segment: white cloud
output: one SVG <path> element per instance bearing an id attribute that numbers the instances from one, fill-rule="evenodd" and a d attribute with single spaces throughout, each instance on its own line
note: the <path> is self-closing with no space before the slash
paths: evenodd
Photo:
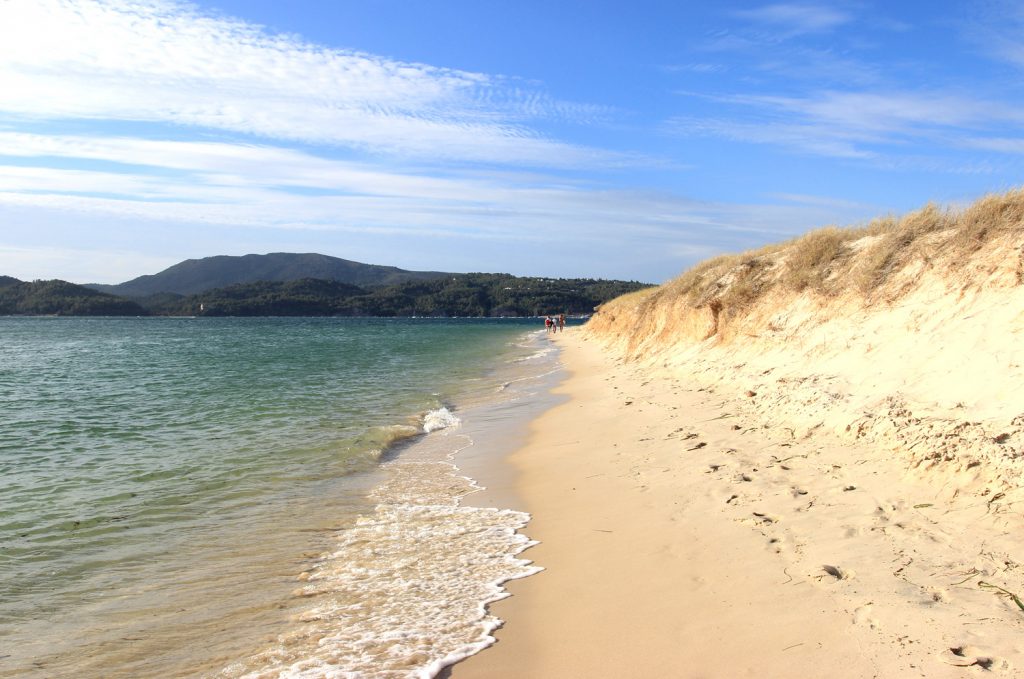
<path id="1" fill-rule="evenodd" d="M 671 73 L 677 73 L 682 72 L 700 74 L 712 74 L 726 72 L 729 68 L 723 64 L 718 63 L 698 62 L 678 64 L 672 64 L 661 67 L 664 71 Z"/>
<path id="2" fill-rule="evenodd" d="M 676 134 L 717 136 L 739 141 L 777 145 L 828 157 L 845 158 L 880 159 L 884 151 L 915 142 L 943 146 L 961 139 L 985 129 L 1017 127 L 1024 123 L 1024 115 L 1017 108 L 967 94 L 936 91 L 917 92 L 847 91 L 825 90 L 802 97 L 764 95 L 698 96 L 717 103 L 736 107 L 733 117 L 723 110 L 722 115 L 712 118 L 678 116 L 667 121 L 666 130 Z"/>
<path id="3" fill-rule="evenodd" d="M 971 148 L 998 152 L 1008 154 L 1024 154 L 1024 137 L 1011 138 L 1003 137 L 985 137 L 983 138 L 972 138 L 964 140 L 964 145 Z"/>
<path id="4" fill-rule="evenodd" d="M 1024 10 L 1019 3 L 1000 1 L 972 4 L 970 13 L 957 23 L 956 27 L 967 40 L 983 53 L 996 60 L 1010 64 L 1018 68 L 1024 67 L 1024 40 L 1021 35 L 1024 28 Z"/>
<path id="5" fill-rule="evenodd" d="M 1024 118 L 1018 111 L 997 103 L 980 99 L 975 95 L 963 95 L 941 92 L 855 92 L 827 91 L 810 98 L 761 98 L 765 104 L 798 113 L 821 123 L 839 126 L 845 129 L 890 132 L 903 132 L 912 131 L 921 125 L 934 126 L 961 126 L 978 124 L 996 120 L 1010 120 L 1021 122 Z"/>
<path id="6" fill-rule="evenodd" d="M 750 10 L 740 10 L 733 12 L 734 16 L 780 31 L 782 38 L 805 34 L 830 32 L 852 21 L 851 15 L 834 7 L 808 4 L 779 3 Z"/>
<path id="7" fill-rule="evenodd" d="M 698 118 L 676 117 L 666 122 L 665 129 L 670 133 L 680 135 L 696 135 L 721 137 L 735 141 L 781 146 L 817 155 L 838 158 L 867 159 L 876 155 L 862 146 L 868 140 L 863 133 L 853 134 L 845 130 L 826 125 L 815 125 L 804 122 L 782 122 L 775 120 L 745 121 L 720 118 Z"/>
<path id="8" fill-rule="evenodd" d="M 374 251 L 404 253 L 407 267 L 435 269 L 451 258 L 445 251 L 472 250 L 466 243 L 488 244 L 470 267 L 476 270 L 508 270 L 515 257 L 521 257 L 519 272 L 535 247 L 561 262 L 569 253 L 593 255 L 590 271 L 580 262 L 576 271 L 581 275 L 619 274 L 640 262 L 658 260 L 664 268 L 646 274 L 653 279 L 673 273 L 688 262 L 672 261 L 669 253 L 692 254 L 691 264 L 703 253 L 751 247 L 822 223 L 836 221 L 845 210 L 816 205 L 733 205 L 696 202 L 671 194 L 619 190 L 605 191 L 535 179 L 531 185 L 507 186 L 481 176 L 423 179 L 444 188 L 440 196 L 398 177 L 386 194 L 353 193 L 304 195 L 281 190 L 276 184 L 287 177 L 273 176 L 272 181 L 232 184 L 218 179 L 197 186 L 186 177 L 43 168 L 0 167 L 0 214 L 8 225 L 16 225 L 22 249 L 51 243 L 57 229 L 78 234 L 85 225 L 103 225 L 112 244 L 161 237 L 179 250 L 199 233 L 208 242 L 269 243 L 264 247 L 289 250 L 299 238 L 306 248 L 349 258 L 371 239 Z M 157 271 L 146 260 L 120 265 L 129 274 L 118 278 L 69 274 L 61 258 L 47 271 L 25 274 L 35 278 L 61 276 L 75 280 L 115 281 Z M 167 156 L 186 167 L 185 154 L 171 144 Z M 395 258 L 377 255 L 370 262 L 394 264 Z M 296 165 L 300 178 L 309 169 Z M 92 196 L 81 193 L 82 186 L 94 192 Z M 192 249 L 189 256 L 209 254 Z M 614 251 L 613 262 L 601 264 Z M 277 152 L 256 148 L 252 153 Z"/>
<path id="9" fill-rule="evenodd" d="M 46 160 L 65 159 L 106 162 L 126 165 L 122 173 L 108 172 L 115 177 L 139 177 L 148 172 L 167 170 L 180 171 L 179 176 L 168 177 L 163 171 L 149 181 L 177 187 L 184 199 L 193 191 L 203 191 L 210 187 L 303 187 L 375 195 L 398 195 L 443 198 L 463 198 L 469 188 L 484 192 L 489 188 L 483 180 L 469 187 L 466 182 L 407 172 L 385 171 L 371 164 L 324 158 L 296 150 L 272 146 L 218 142 L 157 140 L 122 137 L 93 137 L 77 135 L 43 135 L 0 131 L 0 156 Z"/>
<path id="10" fill-rule="evenodd" d="M 14 246 L 0 241 L 0 270 L 2 274 L 29 281 L 37 279 L 61 278 L 78 282 L 121 282 L 136 277 L 141 272 L 156 273 L 178 262 L 174 259 L 133 251 L 104 250 L 50 247 L 43 246 L 33 247 Z"/>
<path id="11" fill-rule="evenodd" d="M 882 211 L 877 207 L 857 201 L 825 196 L 818 196 L 806 194 L 782 193 L 774 193 L 768 195 L 773 199 L 805 205 L 837 209 L 846 211 L 853 210 L 860 211 L 869 210 L 878 212 Z"/>
<path id="12" fill-rule="evenodd" d="M 555 101 L 542 93 L 525 90 L 511 82 L 481 74 L 396 61 L 368 54 L 317 46 L 289 36 L 271 35 L 246 23 L 204 15 L 191 6 L 157 0 L 7 0 L 0 7 L 0 111 L 30 119 L 77 119 L 139 121 L 209 128 L 278 139 L 332 144 L 382 153 L 439 159 L 568 166 L 616 161 L 614 155 L 551 140 L 518 122 L 525 117 L 592 118 L 601 115 L 601 108 Z"/>
<path id="13" fill-rule="evenodd" d="M 0 164 L 0 204 L 111 214 L 143 219 L 268 228 L 400 233 L 479 238 L 543 238 L 551 223 L 568 224 L 584 215 L 606 221 L 608 216 L 594 215 L 594 193 L 577 184 L 542 175 L 516 176 L 512 182 L 502 172 L 492 177 L 479 170 L 466 174 L 426 175 L 325 158 L 295 150 L 276 147 L 208 142 L 164 141 L 76 136 L 53 136 L 0 132 L 0 156 L 25 159 L 38 165 Z M 80 169 L 91 162 L 98 169 Z"/>

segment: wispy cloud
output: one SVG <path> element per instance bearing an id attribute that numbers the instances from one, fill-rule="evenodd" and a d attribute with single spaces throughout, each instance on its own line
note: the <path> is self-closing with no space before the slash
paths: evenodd
<path id="1" fill-rule="evenodd" d="M 140 270 L 157 272 L 178 262 L 172 258 L 147 255 L 136 251 L 49 247 L 28 247 L 16 246 L 0 241 L 0 271 L 23 280 L 33 280 L 39 278 L 67 277 L 82 282 L 94 282 L 103 281 L 120 282 L 137 276 Z"/>
<path id="2" fill-rule="evenodd" d="M 877 51 L 877 46 L 865 38 L 865 24 L 890 34 L 896 28 L 882 27 L 880 18 L 829 5 L 802 3 L 779 3 L 746 10 L 736 10 L 726 13 L 727 23 L 693 46 L 697 54 L 714 54 L 719 60 L 728 61 L 731 73 L 745 79 L 747 87 L 779 78 L 791 81 L 814 82 L 819 88 L 828 82 L 839 86 L 866 86 L 879 83 L 892 67 L 891 60 L 881 68 L 864 59 L 864 55 Z"/>
<path id="3" fill-rule="evenodd" d="M 100 161 L 125 166 L 107 174 L 123 178 L 152 176 L 152 181 L 173 185 L 183 199 L 192 191 L 205 186 L 233 188 L 248 187 L 301 187 L 373 195 L 429 196 L 437 199 L 462 198 L 468 188 L 466 181 L 454 181 L 438 176 L 383 170 L 370 163 L 330 159 L 293 149 L 263 145 L 219 142 L 154 140 L 123 137 L 98 137 L 0 132 L 0 157 L 35 159 L 52 163 L 57 159 Z M 486 194 L 484 181 L 471 187 Z M 164 170 L 174 170 L 184 174 L 168 177 Z"/>
<path id="4" fill-rule="evenodd" d="M 647 279 L 660 281 L 705 254 L 746 247 L 834 219 L 835 212 L 816 205 L 734 205 L 699 202 L 668 193 L 609 189 L 540 173 L 488 173 L 479 169 L 424 175 L 321 157 L 293 149 L 259 145 L 13 133 L 0 133 L 0 216 L 8 226 L 16 224 L 27 241 L 40 224 L 120 224 L 126 228 L 110 245 L 122 252 L 135 224 L 165 234 L 183 256 L 197 256 L 184 233 L 202 229 L 202 239 L 245 243 L 245 251 L 254 251 L 254 243 L 267 243 L 266 248 L 289 249 L 304 234 L 315 234 L 315 243 L 343 242 L 343 256 L 354 257 L 372 240 L 372 250 L 402 253 L 399 263 L 411 268 L 504 269 L 512 258 L 535 261 L 534 251 L 554 254 L 562 275 L 628 275 L 636 261 L 648 261 Z M 132 276 L 98 276 L 70 267 L 53 273 L 74 280 L 118 281 Z M 461 261 L 456 254 L 472 242 L 494 253 L 494 260 Z M 154 272 L 151 260 L 139 258 L 132 275 Z M 52 248 L 25 255 L 25 263 L 41 262 Z M 620 255 L 595 268 L 595 262 L 608 260 L 609 250 Z M 5 271 L 26 272 L 27 263 Z M 538 273 L 552 270 L 538 263 Z M 83 170 L 84 160 L 96 165 Z M 66 267 L 66 258 L 53 259 Z"/>
<path id="5" fill-rule="evenodd" d="M 801 97 L 769 95 L 745 95 L 699 96 L 731 108 L 732 116 L 725 112 L 716 117 L 677 116 L 666 122 L 666 129 L 675 134 L 719 136 L 733 140 L 776 145 L 824 156 L 843 158 L 878 158 L 887 150 L 913 141 L 936 140 L 946 144 L 972 130 L 1024 125 L 1024 114 L 1014 107 L 968 94 L 936 91 L 926 92 L 886 92 L 825 90 Z"/>
<path id="6" fill-rule="evenodd" d="M 665 130 L 671 134 L 686 136 L 715 136 L 735 141 L 778 146 L 818 155 L 837 158 L 854 158 L 865 159 L 873 157 L 874 153 L 862 147 L 865 140 L 864 134 L 853 134 L 830 127 L 798 122 L 789 123 L 776 120 L 748 121 L 717 118 L 697 118 L 676 116 L 665 123 Z"/>
<path id="7" fill-rule="evenodd" d="M 665 65 L 660 68 L 667 73 L 680 73 L 711 74 L 719 73 L 729 70 L 726 65 L 719 63 L 697 62 Z"/>
<path id="8" fill-rule="evenodd" d="M 976 137 L 963 140 L 964 146 L 971 148 L 996 152 L 1004 154 L 1010 154 L 1019 155 L 1024 154 L 1024 136 L 1018 137 L 1002 137 L 995 136 L 991 137 Z"/>
<path id="9" fill-rule="evenodd" d="M 776 30 L 779 36 L 786 38 L 805 34 L 830 32 L 852 21 L 852 15 L 834 7 L 810 4 L 779 3 L 748 10 L 740 10 L 733 12 L 733 16 L 753 23 L 759 26 Z"/>
<path id="10" fill-rule="evenodd" d="M 15 252 L 0 239 L 0 271 L 23 278 L 58 277 L 81 282 L 119 282 L 141 274 L 152 273 L 186 257 L 206 256 L 215 245 L 217 255 L 275 251 L 320 251 L 362 261 L 414 268 L 459 271 L 502 270 L 531 275 L 602 276 L 662 281 L 707 256 L 752 248 L 765 242 L 789 237 L 825 223 L 858 221 L 871 215 L 834 206 L 774 202 L 732 204 L 691 201 L 677 196 L 624 191 L 601 193 L 551 190 L 519 196 L 519 204 L 487 204 L 452 206 L 365 198 L 265 203 L 262 210 L 220 205 L 170 205 L 65 195 L 0 194 L 0 219 L 26 233 L 54 223 L 69 224 L 67 250 L 80 250 L 78 257 L 51 258 L 53 248 L 23 237 Z M 132 226 L 145 219 L 150 237 L 165 241 L 164 257 L 130 256 Z M 119 235 L 108 235 L 87 225 L 120 225 Z M 93 262 L 100 257 L 111 266 L 105 272 Z M 316 223 L 316 217 L 334 211 L 331 219 Z M 122 259 L 104 253 L 121 253 Z M 292 212 L 303 205 L 306 212 Z M 477 228 L 484 221 L 490 228 Z"/>
<path id="11" fill-rule="evenodd" d="M 446 171 L 427 174 L 390 169 L 385 166 L 325 158 L 294 149 L 260 145 L 0 132 L 0 204 L 41 207 L 160 220 L 283 229 L 410 233 L 449 237 L 460 233 L 472 238 L 544 239 L 553 222 L 569 226 L 578 218 L 609 222 L 607 205 L 603 216 L 596 213 L 594 190 L 550 175 L 517 175 L 512 182 L 504 173 Z M 81 169 L 82 161 L 90 161 L 95 167 Z"/>
<path id="12" fill-rule="evenodd" d="M 321 47 L 290 36 L 272 35 L 253 25 L 203 14 L 196 7 L 162 0 L 6 0 L 0 6 L 0 112 L 32 120 L 79 119 L 137 121 L 213 129 L 282 140 L 327 143 L 370 152 L 432 159 L 568 166 L 614 161 L 612 154 L 551 140 L 522 123 L 538 117 L 588 121 L 607 113 L 599 107 L 561 102 L 513 81 L 483 74 L 396 61 L 365 53 Z"/>
<path id="13" fill-rule="evenodd" d="M 1024 9 L 1017 3 L 997 0 L 993 2 L 972 5 L 973 11 L 957 24 L 957 28 L 961 35 L 981 53 L 1000 62 L 1007 63 L 1018 68 L 1024 68 Z"/>
<path id="14" fill-rule="evenodd" d="M 938 127 L 967 126 L 1001 120 L 1019 122 L 1024 121 L 1024 115 L 1012 107 L 979 99 L 976 95 L 945 92 L 915 92 L 897 91 L 875 92 L 825 91 L 810 97 L 750 97 L 749 102 L 795 113 L 822 124 L 839 126 L 844 129 L 872 132 L 911 132 L 921 126 Z"/>

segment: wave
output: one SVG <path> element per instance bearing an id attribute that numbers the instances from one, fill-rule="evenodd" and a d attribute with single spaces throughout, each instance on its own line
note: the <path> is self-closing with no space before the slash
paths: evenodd
<path id="1" fill-rule="evenodd" d="M 549 356 L 552 353 L 556 351 L 556 346 L 550 346 L 544 347 L 527 356 L 511 359 L 511 363 L 522 363 L 535 360 Z"/>
<path id="2" fill-rule="evenodd" d="M 439 430 L 458 426 L 462 421 L 456 416 L 446 407 L 442 407 L 428 412 L 424 415 L 422 428 L 424 433 L 429 433 Z"/>
<path id="3" fill-rule="evenodd" d="M 408 424 L 397 424 L 373 427 L 366 431 L 354 441 L 345 456 L 348 467 L 354 471 L 365 471 L 374 467 L 379 463 L 384 454 L 397 444 L 423 434 L 419 427 Z"/>

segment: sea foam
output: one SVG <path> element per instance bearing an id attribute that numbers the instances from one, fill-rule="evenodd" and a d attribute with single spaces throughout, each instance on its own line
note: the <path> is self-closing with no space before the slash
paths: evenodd
<path id="1" fill-rule="evenodd" d="M 539 572 L 540 568 L 517 555 L 536 543 L 518 532 L 531 518 L 521 511 L 462 506 L 461 498 L 479 488 L 472 480 L 457 473 L 450 454 L 437 455 L 444 439 L 433 444 L 425 437 L 418 448 L 382 466 L 390 478 L 369 494 L 378 504 L 373 512 L 337 534 L 331 551 L 322 555 L 317 565 L 298 579 L 302 582 L 293 595 L 312 604 L 294 618 L 295 627 L 280 636 L 274 646 L 246 662 L 227 668 L 221 676 L 249 679 L 311 679 L 315 677 L 378 679 L 428 679 L 450 664 L 474 654 L 495 642 L 492 633 L 501 622 L 486 609 L 487 604 L 509 596 L 501 584 Z"/>
<path id="2" fill-rule="evenodd" d="M 423 416 L 423 429 L 424 433 L 429 433 L 439 430 L 457 426 L 461 423 L 460 419 L 456 416 L 446 407 L 430 411 Z"/>

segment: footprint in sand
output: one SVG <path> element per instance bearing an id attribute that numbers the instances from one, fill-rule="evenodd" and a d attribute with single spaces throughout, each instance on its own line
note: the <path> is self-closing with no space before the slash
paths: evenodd
<path id="1" fill-rule="evenodd" d="M 870 602 L 859 607 L 854 610 L 853 619 L 854 623 L 859 625 L 866 626 L 873 630 L 880 629 L 878 621 L 872 616 L 873 610 L 873 603 Z"/>
<path id="2" fill-rule="evenodd" d="M 838 581 L 841 580 L 850 580 L 853 576 L 853 572 L 848 570 L 843 569 L 837 566 L 825 564 L 821 567 L 824 573 Z"/>
<path id="3" fill-rule="evenodd" d="M 769 514 L 761 512 L 752 512 L 753 516 L 754 516 L 756 521 L 767 524 L 777 523 L 780 519 L 779 517 Z"/>
<path id="4" fill-rule="evenodd" d="M 959 667 L 968 667 L 977 666 L 988 671 L 1004 671 L 1009 669 L 1009 663 L 1003 659 L 987 653 L 976 647 L 965 644 L 948 648 L 939 654 L 939 659 L 946 664 Z"/>

